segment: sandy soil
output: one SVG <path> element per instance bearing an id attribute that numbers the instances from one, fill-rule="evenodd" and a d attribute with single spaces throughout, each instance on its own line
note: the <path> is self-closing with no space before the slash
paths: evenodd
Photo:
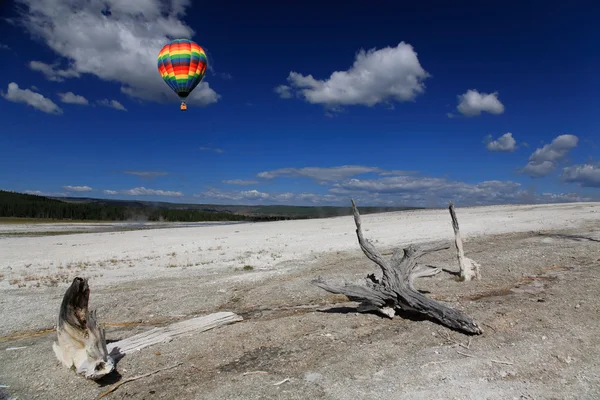
<path id="1" fill-rule="evenodd" d="M 169 322 L 217 311 L 233 311 L 245 317 L 243 322 L 161 344 L 125 357 L 117 366 L 122 379 L 181 362 L 178 368 L 125 384 L 106 398 L 161 399 L 399 399 L 600 399 L 600 299 L 600 203 L 457 208 L 467 254 L 482 264 L 482 281 L 457 282 L 446 274 L 418 281 L 435 298 L 465 311 L 479 321 L 486 333 L 470 339 L 427 320 L 385 319 L 369 314 L 358 314 L 343 296 L 332 296 L 309 283 L 317 275 L 335 281 L 362 282 L 367 273 L 379 271 L 358 250 L 352 217 L 233 225 L 0 239 L 0 385 L 0 398 L 39 399 L 91 399 L 106 390 L 118 377 L 99 384 L 84 379 L 59 365 L 52 352 L 53 328 L 63 292 L 74 276 L 90 277 L 91 304 L 107 327 L 107 340 L 117 340 Z M 393 246 L 453 239 L 448 210 L 429 210 L 362 216 L 365 235 L 387 254 Z M 431 263 L 455 266 L 453 249 L 426 256 Z"/>

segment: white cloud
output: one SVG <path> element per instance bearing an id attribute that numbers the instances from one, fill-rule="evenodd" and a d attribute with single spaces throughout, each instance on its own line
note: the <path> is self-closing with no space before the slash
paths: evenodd
<path id="1" fill-rule="evenodd" d="M 68 185 L 70 186 L 62 186 L 62 190 L 63 189 L 70 192 L 86 192 L 93 191 L 93 189 L 91 187 L 87 186 L 72 186 Z"/>
<path id="2" fill-rule="evenodd" d="M 583 197 L 576 193 L 543 193 L 537 197 L 537 203 L 552 203 L 575 202 L 583 202 L 598 201 L 598 197 L 585 196 Z"/>
<path id="3" fill-rule="evenodd" d="M 89 101 L 84 97 L 80 95 L 76 95 L 72 92 L 68 92 L 66 93 L 58 93 L 59 96 L 62 102 L 65 103 L 71 104 L 88 105 Z"/>
<path id="4" fill-rule="evenodd" d="M 306 193 L 301 193 L 295 196 L 299 200 L 314 204 L 320 204 L 335 203 L 342 204 L 344 200 L 335 195 L 327 194 L 323 195 L 323 194 L 308 193 L 304 192 Z"/>
<path id="5" fill-rule="evenodd" d="M 292 90 L 292 88 L 286 85 L 278 85 L 274 90 L 281 98 L 288 99 L 293 97 Z"/>
<path id="6" fill-rule="evenodd" d="M 378 205 L 446 207 L 448 199 L 463 205 L 517 204 L 526 203 L 545 203 L 591 201 L 591 197 L 583 197 L 575 193 L 546 193 L 538 194 L 525 189 L 518 182 L 493 180 L 476 183 L 469 183 L 434 177 L 416 177 L 406 176 L 369 180 L 352 179 L 335 184 L 328 192 L 343 199 L 346 203 L 350 197 L 358 199 L 362 196 L 360 203 Z"/>
<path id="7" fill-rule="evenodd" d="M 225 191 L 213 188 L 211 188 L 203 192 L 192 195 L 195 197 L 204 199 L 206 201 L 227 202 L 237 204 L 308 204 L 312 205 L 335 202 L 339 200 L 337 196 L 328 194 L 324 195 L 309 193 L 273 192 L 263 192 L 255 190 L 241 191 Z"/>
<path id="8" fill-rule="evenodd" d="M 51 197 L 66 197 L 67 195 L 66 193 L 60 192 L 45 192 L 37 190 L 26 190 L 22 193 L 40 196 Z"/>
<path id="9" fill-rule="evenodd" d="M 37 109 L 46 113 L 59 115 L 63 113 L 62 109 L 51 100 L 38 93 L 32 91 L 28 89 L 20 89 L 16 83 L 12 82 L 8 84 L 8 89 L 6 93 L 0 91 L 0 94 L 7 100 L 13 102 L 25 103 Z"/>
<path id="10" fill-rule="evenodd" d="M 0 50 L 9 50 L 11 49 L 8 45 L 1 43 L 0 44 Z"/>
<path id="11" fill-rule="evenodd" d="M 476 184 L 454 181 L 443 178 L 416 176 L 398 176 L 386 178 L 366 180 L 352 179 L 335 184 L 330 192 L 334 194 L 350 194 L 358 192 L 362 192 L 387 198 L 401 199 L 408 202 L 440 204 L 449 200 L 460 202 L 469 201 L 475 203 L 504 202 L 515 197 L 520 188 L 521 184 L 510 181 L 486 181 Z"/>
<path id="12" fill-rule="evenodd" d="M 122 172 L 125 174 L 132 175 L 144 178 L 151 178 L 168 175 L 168 172 L 160 171 L 143 171 L 127 170 Z"/>
<path id="13" fill-rule="evenodd" d="M 486 147 L 489 151 L 502 152 L 514 152 L 517 148 L 516 142 L 512 135 L 512 133 L 508 132 L 501 136 L 496 140 L 492 140 L 492 136 L 488 135 L 486 138 Z"/>
<path id="14" fill-rule="evenodd" d="M 313 193 L 309 192 L 291 193 L 264 192 L 255 190 L 243 191 L 225 191 L 212 188 L 193 196 L 208 202 L 239 204 L 278 204 L 311 205 L 335 205 L 348 206 L 351 197 L 364 206 L 405 206 L 446 207 L 449 199 L 464 206 L 499 204 L 545 203 L 591 201 L 591 197 L 584 197 L 574 193 L 537 193 L 531 188 L 525 189 L 519 182 L 493 180 L 474 183 L 468 183 L 444 178 L 409 175 L 381 177 L 371 179 L 342 179 L 334 184 L 324 193 Z"/>
<path id="15" fill-rule="evenodd" d="M 259 182 L 255 180 L 248 180 L 238 179 L 235 179 L 231 180 L 223 180 L 222 183 L 234 185 L 254 185 L 259 184 Z"/>
<path id="16" fill-rule="evenodd" d="M 115 100 L 112 100 L 105 99 L 101 100 L 98 100 L 97 103 L 102 106 L 117 109 L 115 110 L 126 111 L 128 110 L 119 102 Z"/>
<path id="17" fill-rule="evenodd" d="M 218 153 L 222 153 L 225 151 L 219 148 L 203 147 L 199 147 L 199 150 L 204 151 L 206 151 Z"/>
<path id="18" fill-rule="evenodd" d="M 378 170 L 380 171 L 376 171 L 379 175 L 384 176 L 394 176 L 403 175 L 401 176 L 408 175 L 413 175 L 418 173 L 418 171 L 404 170 L 392 170 L 388 171 Z"/>
<path id="19" fill-rule="evenodd" d="M 49 64 L 38 61 L 31 61 L 29 64 L 30 69 L 40 72 L 45 75 L 48 80 L 58 82 L 63 82 L 67 78 L 77 78 L 81 75 L 76 71 L 70 68 L 68 69 L 61 69 L 57 68 L 58 64 Z"/>
<path id="20" fill-rule="evenodd" d="M 114 195 L 118 194 L 118 192 L 113 190 L 104 190 L 103 193 L 109 195 Z"/>
<path id="21" fill-rule="evenodd" d="M 353 176 L 366 173 L 377 172 L 385 172 L 376 167 L 361 166 L 345 165 L 346 166 L 330 167 L 315 167 L 293 168 L 285 168 L 269 171 L 265 171 L 258 174 L 257 176 L 264 179 L 272 179 L 278 177 L 300 177 L 311 178 L 320 181 L 336 181 Z"/>
<path id="22" fill-rule="evenodd" d="M 161 48 L 173 37 L 193 38 L 194 31 L 183 21 L 186 9 L 191 5 L 191 0 L 142 0 L 133 2 L 117 0 L 16 0 L 26 7 L 20 18 L 27 30 L 36 38 L 40 38 L 54 51 L 65 59 L 66 68 L 37 64 L 38 69 L 51 79 L 73 78 L 85 74 L 91 74 L 105 81 L 121 83 L 121 92 L 140 99 L 155 101 L 177 101 L 178 97 L 161 79 L 157 69 L 157 55 Z M 217 102 L 220 96 L 209 86 L 208 82 L 202 81 L 187 100 L 191 104 L 206 105 Z"/>
<path id="23" fill-rule="evenodd" d="M 230 201 L 238 203 L 244 203 L 245 201 L 256 202 L 263 202 L 265 201 L 276 202 L 288 201 L 294 195 L 290 193 L 268 193 L 255 190 L 241 191 L 224 191 L 212 188 L 192 196 L 205 199 L 212 199 Z"/>
<path id="24" fill-rule="evenodd" d="M 166 196 L 179 197 L 183 196 L 183 193 L 179 191 L 166 191 L 162 190 L 148 189 L 144 187 L 138 187 L 128 190 L 121 191 L 121 193 L 134 196 L 139 195 L 145 196 L 147 195 L 162 196 Z"/>
<path id="25" fill-rule="evenodd" d="M 323 104 L 328 106 L 357 105 L 373 106 L 379 103 L 411 101 L 418 95 L 424 92 L 425 86 L 423 81 L 430 76 L 422 67 L 412 46 L 404 42 L 400 42 L 397 47 L 386 47 L 378 50 L 372 49 L 366 51 L 362 49 L 357 53 L 352 67 L 346 71 L 334 71 L 327 80 L 319 80 L 310 75 L 305 76 L 296 72 L 290 72 L 288 78 L 289 85 L 281 85 L 274 89 L 281 97 L 290 98 L 294 90 L 307 101 L 314 104 Z"/>
<path id="26" fill-rule="evenodd" d="M 578 183 L 582 187 L 596 187 L 600 188 L 600 164 L 582 164 L 580 165 L 575 165 L 564 168 L 561 178 L 564 182 L 573 183 Z"/>
<path id="27" fill-rule="evenodd" d="M 465 116 L 477 116 L 481 114 L 481 112 L 487 112 L 493 114 L 502 114 L 504 111 L 504 106 L 498 98 L 498 92 L 488 94 L 486 93 L 480 93 L 476 90 L 469 90 L 465 93 L 458 96 L 459 103 L 456 109 Z"/>
<path id="28" fill-rule="evenodd" d="M 555 170 L 559 161 L 563 160 L 570 151 L 578 145 L 578 137 L 570 134 L 566 134 L 558 136 L 549 144 L 537 149 L 532 153 L 526 166 L 520 171 L 523 173 L 535 178 L 546 176 Z"/>
<path id="29" fill-rule="evenodd" d="M 244 191 L 240 192 L 243 197 L 243 198 L 252 200 L 253 199 L 266 199 L 270 198 L 270 194 L 262 192 L 255 190 L 250 190 L 248 191 Z"/>

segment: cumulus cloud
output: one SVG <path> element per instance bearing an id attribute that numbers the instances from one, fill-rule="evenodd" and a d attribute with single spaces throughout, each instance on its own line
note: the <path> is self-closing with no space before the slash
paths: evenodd
<path id="1" fill-rule="evenodd" d="M 149 195 L 160 196 L 166 196 L 179 197 L 183 196 L 183 193 L 179 191 L 169 191 L 150 189 L 143 187 L 137 187 L 132 189 L 121 191 L 122 194 L 130 195 L 135 196 L 145 196 Z"/>
<path id="2" fill-rule="evenodd" d="M 113 190 L 104 190 L 103 193 L 109 195 L 114 195 L 118 194 L 118 192 Z"/>
<path id="3" fill-rule="evenodd" d="M 322 194 L 308 193 L 304 192 L 296 195 L 295 198 L 303 202 L 306 202 L 314 204 L 321 204 L 336 203 L 341 205 L 345 205 L 344 200 L 338 196 L 330 194 Z"/>
<path id="4" fill-rule="evenodd" d="M 225 151 L 219 148 L 203 147 L 199 147 L 199 150 L 204 151 L 219 153 L 223 153 Z"/>
<path id="5" fill-rule="evenodd" d="M 66 69 L 62 69 L 58 68 L 58 64 L 48 64 L 43 62 L 37 61 L 32 61 L 28 64 L 30 69 L 36 71 L 41 72 L 48 80 L 58 82 L 63 82 L 67 78 L 76 78 L 80 77 L 80 73 L 70 68 Z"/>
<path id="6" fill-rule="evenodd" d="M 571 134 L 559 135 L 549 144 L 537 149 L 532 153 L 526 166 L 522 168 L 521 172 L 535 178 L 543 177 L 548 175 L 556 169 L 558 162 L 564 159 L 571 150 L 577 146 L 578 142 L 578 137 Z"/>
<path id="7" fill-rule="evenodd" d="M 440 204 L 452 200 L 459 202 L 470 202 L 474 204 L 502 203 L 516 200 L 516 196 L 519 192 L 521 184 L 510 181 L 486 181 L 475 184 L 449 180 L 445 178 L 414 176 L 397 176 L 393 177 L 366 180 L 352 179 L 343 182 L 337 183 L 331 188 L 330 193 L 341 195 L 350 195 L 354 193 L 361 192 L 390 199 L 394 198 L 408 203 L 423 204 L 430 202 L 434 204 Z"/>
<path id="8" fill-rule="evenodd" d="M 141 1 L 101 0 L 78 1 L 74 0 L 17 0 L 18 4 L 25 6 L 19 19 L 31 35 L 42 40 L 55 52 L 64 59 L 65 67 L 36 62 L 35 67 L 50 79 L 57 80 L 79 77 L 84 74 L 91 74 L 105 81 L 120 83 L 122 92 L 135 98 L 159 102 L 177 101 L 178 97 L 161 79 L 156 66 L 158 52 L 173 37 L 193 38 L 194 31 L 183 21 L 186 9 L 191 5 L 191 0 L 145 0 Z M 189 104 L 206 105 L 217 102 L 220 97 L 204 80 L 197 86 L 188 99 Z"/>
<path id="9" fill-rule="evenodd" d="M 322 194 L 306 192 L 297 193 L 285 192 L 263 192 L 255 190 L 243 191 L 225 191 L 213 188 L 192 196 L 200 198 L 204 201 L 238 204 L 276 204 L 299 205 L 339 205 L 348 206 L 349 199 L 332 194 Z"/>
<path id="10" fill-rule="evenodd" d="M 373 106 L 379 103 L 411 101 L 425 90 L 424 80 L 430 76 L 422 67 L 412 46 L 404 42 L 400 42 L 396 47 L 387 47 L 380 49 L 361 50 L 356 54 L 353 66 L 349 70 L 333 72 L 327 80 L 318 80 L 311 75 L 303 75 L 294 71 L 290 72 L 287 79 L 289 85 L 281 85 L 274 89 L 281 97 L 288 98 L 293 97 L 293 92 L 302 97 L 308 102 L 314 104 L 323 104 L 330 107 L 349 105 L 358 105 Z"/>
<path id="11" fill-rule="evenodd" d="M 554 203 L 577 202 L 583 202 L 596 201 L 600 198 L 589 196 L 582 196 L 576 193 L 543 193 L 537 197 L 537 203 Z"/>
<path id="12" fill-rule="evenodd" d="M 117 110 L 123 111 L 127 111 L 127 109 L 119 102 L 115 100 L 112 100 L 105 99 L 97 101 L 98 104 L 105 107 L 113 108 Z"/>
<path id="13" fill-rule="evenodd" d="M 488 94 L 486 93 L 480 93 L 476 90 L 469 90 L 465 93 L 458 96 L 459 103 L 457 109 L 460 113 L 468 117 L 477 116 L 483 112 L 487 112 L 493 114 L 502 114 L 504 111 L 504 106 L 498 98 L 498 92 Z"/>
<path id="14" fill-rule="evenodd" d="M 58 115 L 62 114 L 63 112 L 61 108 L 51 100 L 36 92 L 34 92 L 28 89 L 20 89 L 16 83 L 12 82 L 8 84 L 8 89 L 6 93 L 0 91 L 1 96 L 9 101 L 27 104 L 37 109 L 46 113 Z"/>
<path id="15" fill-rule="evenodd" d="M 516 142 L 512 135 L 512 133 L 508 132 L 501 136 L 496 140 L 492 140 L 492 136 L 490 135 L 487 136 L 485 141 L 486 147 L 489 151 L 500 152 L 514 152 L 517 148 Z"/>
<path id="16" fill-rule="evenodd" d="M 274 90 L 281 98 L 288 99 L 293 97 L 292 90 L 292 88 L 286 85 L 278 85 Z"/>
<path id="17" fill-rule="evenodd" d="M 328 192 L 343 198 L 345 202 L 350 197 L 357 199 L 362 195 L 361 203 L 376 205 L 398 205 L 435 207 L 446 206 L 448 200 L 452 200 L 456 203 L 467 206 L 502 204 L 552 203 L 567 202 L 593 201 L 591 196 L 582 196 L 576 193 L 539 193 L 524 188 L 518 182 L 493 180 L 476 183 L 469 183 L 434 177 L 405 177 L 386 178 L 371 180 L 363 180 L 353 179 L 336 184 Z"/>
<path id="18" fill-rule="evenodd" d="M 60 192 L 46 192 L 38 190 L 26 190 L 22 193 L 33 195 L 48 197 L 66 197 L 67 195 L 66 193 Z"/>
<path id="19" fill-rule="evenodd" d="M 468 183 L 445 178 L 410 175 L 378 177 L 371 179 L 342 179 L 336 182 L 323 193 L 302 192 L 298 193 L 285 193 L 258 191 L 258 190 L 225 191 L 213 188 L 207 190 L 194 196 L 209 202 L 240 204 L 284 204 L 307 205 L 331 205 L 348 206 L 351 197 L 364 206 L 403 206 L 446 207 L 448 200 L 452 200 L 457 204 L 468 206 L 500 204 L 522 204 L 591 201 L 591 197 L 585 197 L 575 193 L 536 193 L 534 188 L 524 188 L 519 182 L 492 180 L 475 183 Z"/>
<path id="20" fill-rule="evenodd" d="M 231 201 L 236 203 L 253 202 L 260 202 L 269 201 L 270 203 L 277 202 L 284 202 L 290 200 L 294 195 L 288 192 L 282 193 L 267 193 L 256 190 L 238 191 L 223 191 L 215 188 L 211 188 L 203 192 L 194 195 L 192 196 L 205 199 Z"/>
<path id="21" fill-rule="evenodd" d="M 337 181 L 349 177 L 372 172 L 384 172 L 380 168 L 374 167 L 351 165 L 344 165 L 346 166 L 330 167 L 315 167 L 293 168 L 285 168 L 269 171 L 265 171 L 258 174 L 257 176 L 264 179 L 272 179 L 278 177 L 300 177 L 311 178 L 320 181 Z"/>
<path id="22" fill-rule="evenodd" d="M 377 173 L 382 176 L 389 176 L 408 175 L 413 175 L 418 173 L 418 171 L 404 170 L 392 170 L 388 171 L 382 170 L 378 170 Z"/>
<path id="23" fill-rule="evenodd" d="M 160 171 L 143 171 L 131 170 L 127 170 L 122 172 L 125 174 L 132 175 L 144 178 L 156 178 L 154 177 L 164 176 L 168 175 L 168 172 Z"/>
<path id="24" fill-rule="evenodd" d="M 62 186 L 62 190 L 63 189 L 69 192 L 86 192 L 93 191 L 93 188 L 92 188 L 88 186 L 72 186 L 68 185 L 70 186 Z"/>
<path id="25" fill-rule="evenodd" d="M 223 180 L 222 182 L 226 184 L 237 185 L 254 185 L 259 183 L 258 181 L 254 180 L 232 179 L 234 180 Z"/>
<path id="26" fill-rule="evenodd" d="M 84 97 L 80 95 L 77 95 L 72 92 L 69 92 L 65 93 L 58 93 L 58 94 L 60 98 L 63 103 L 71 104 L 88 105 L 89 101 Z"/>
<path id="27" fill-rule="evenodd" d="M 561 176 L 561 180 L 568 183 L 578 183 L 582 187 L 595 187 L 600 188 L 600 164 L 582 164 L 580 165 L 575 165 L 564 168 Z"/>

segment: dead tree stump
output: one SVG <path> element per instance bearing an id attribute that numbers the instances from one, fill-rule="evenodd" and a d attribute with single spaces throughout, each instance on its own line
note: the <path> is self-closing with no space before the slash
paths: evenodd
<path id="1" fill-rule="evenodd" d="M 451 216 L 453 229 L 455 236 L 455 242 L 459 267 L 459 276 L 462 281 L 469 281 L 473 279 L 481 279 L 479 264 L 470 258 L 465 257 L 462 240 L 460 233 L 458 222 L 452 201 L 449 201 L 449 211 Z"/>
<path id="2" fill-rule="evenodd" d="M 119 359 L 128 354 L 156 344 L 170 341 L 177 337 L 196 332 L 201 332 L 244 320 L 241 316 L 231 312 L 219 312 L 182 321 L 176 322 L 167 326 L 157 328 L 111 343 L 107 347 L 104 328 L 97 324 L 95 311 L 88 311 L 90 290 L 86 279 L 76 277 L 64 294 L 59 313 L 57 328 L 58 343 L 53 343 L 53 349 L 57 358 L 65 366 L 74 370 L 89 379 L 98 380 L 114 370 Z"/>
<path id="3" fill-rule="evenodd" d="M 377 279 L 374 274 L 369 274 L 366 279 L 367 287 L 347 284 L 343 286 L 328 283 L 319 278 L 313 280 L 313 284 L 331 293 L 346 295 L 350 300 L 362 303 L 359 310 L 374 309 L 391 318 L 398 312 L 415 312 L 426 316 L 452 329 L 472 334 L 480 334 L 484 332 L 472 318 L 459 311 L 427 297 L 413 287 L 416 278 L 433 276 L 441 272 L 442 268 L 418 264 L 417 259 L 425 254 L 449 248 L 448 244 L 439 245 L 429 248 L 423 248 L 411 245 L 402 250 L 398 249 L 394 252 L 390 261 L 385 260 L 379 251 L 368 241 L 363 236 L 360 215 L 353 199 L 352 202 L 353 211 L 359 245 L 366 256 L 382 269 L 382 280 Z"/>
<path id="4" fill-rule="evenodd" d="M 85 376 L 86 378 L 96 380 L 113 371 L 115 364 L 114 360 L 109 354 L 106 344 L 104 328 L 98 325 L 95 312 L 89 312 L 88 308 L 90 291 L 87 280 L 76 276 L 64 295 L 60 308 L 57 326 L 58 343 L 53 343 L 53 349 L 57 358 L 65 367 L 74 369 L 77 373 Z"/>

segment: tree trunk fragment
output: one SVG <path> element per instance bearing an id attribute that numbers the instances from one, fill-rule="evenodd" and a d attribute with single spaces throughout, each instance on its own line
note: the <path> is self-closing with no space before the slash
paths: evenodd
<path id="1" fill-rule="evenodd" d="M 459 267 L 459 276 L 462 281 L 469 281 L 474 279 L 481 280 L 480 269 L 480 265 L 472 259 L 466 257 L 464 254 L 462 239 L 460 234 L 458 222 L 452 201 L 449 201 L 449 211 L 451 216 L 453 229 L 455 236 L 455 242 Z"/>

